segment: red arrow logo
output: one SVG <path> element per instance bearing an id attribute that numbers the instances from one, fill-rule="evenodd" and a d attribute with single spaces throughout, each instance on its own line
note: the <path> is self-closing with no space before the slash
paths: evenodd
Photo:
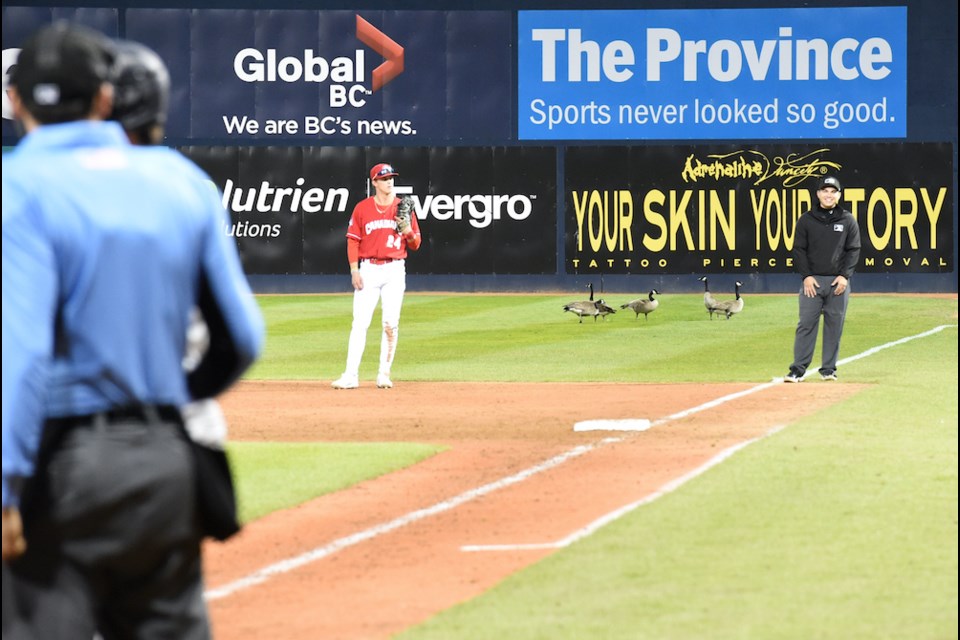
<path id="1" fill-rule="evenodd" d="M 356 19 L 356 36 L 362 42 L 384 57 L 385 61 L 372 72 L 372 91 L 375 92 L 404 71 L 404 49 L 393 40 L 357 14 Z"/>

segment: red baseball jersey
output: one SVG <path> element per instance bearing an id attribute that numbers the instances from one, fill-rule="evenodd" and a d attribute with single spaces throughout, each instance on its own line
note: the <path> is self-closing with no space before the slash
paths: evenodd
<path id="1" fill-rule="evenodd" d="M 400 198 L 395 198 L 391 205 L 381 208 L 372 196 L 359 202 L 353 210 L 346 235 L 348 239 L 359 241 L 359 259 L 406 259 L 408 245 L 413 250 L 419 249 L 421 240 L 418 218 L 411 212 L 411 229 L 414 235 L 408 239 L 399 233 L 395 219 Z"/>

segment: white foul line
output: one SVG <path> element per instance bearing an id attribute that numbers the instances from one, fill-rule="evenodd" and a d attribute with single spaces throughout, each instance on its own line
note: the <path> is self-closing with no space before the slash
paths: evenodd
<path id="1" fill-rule="evenodd" d="M 885 349 L 900 345 L 919 338 L 927 337 L 948 328 L 958 328 L 956 324 L 941 325 L 922 333 L 900 339 L 874 347 L 853 356 L 839 360 L 837 364 L 842 365 L 873 355 Z M 803 380 L 814 373 L 814 369 L 808 369 L 803 376 Z M 781 382 L 783 378 L 775 378 L 773 382 Z"/>
<path id="2" fill-rule="evenodd" d="M 439 502 L 429 507 L 408 513 L 395 519 L 342 538 L 294 557 L 272 564 L 244 577 L 214 589 L 207 590 L 204 595 L 207 601 L 211 601 L 226 597 L 236 592 L 264 582 L 274 575 L 285 573 L 333 554 L 344 549 L 420 520 L 452 509 L 463 504 L 498 490 L 520 482 L 532 476 L 550 469 L 570 459 L 578 457 L 603 444 L 619 441 L 619 438 L 606 438 L 598 443 L 578 446 L 534 466 L 512 475 L 463 493 L 450 499 Z"/>
<path id="3" fill-rule="evenodd" d="M 786 425 L 781 425 L 768 430 L 765 434 L 736 444 L 720 452 L 702 465 L 687 473 L 666 483 L 657 490 L 641 499 L 617 509 L 599 518 L 586 526 L 555 542 L 524 544 L 476 545 L 466 545 L 461 547 L 461 551 L 508 551 L 562 548 L 590 535 L 602 527 L 616 520 L 630 512 L 671 492 L 724 461 L 740 450 L 783 429 Z"/>
<path id="4" fill-rule="evenodd" d="M 272 564 L 244 577 L 217 588 L 204 591 L 205 600 L 211 601 L 227 597 L 237 592 L 262 583 L 274 576 L 288 572 L 334 554 L 339 551 L 420 520 L 452 509 L 465 503 L 526 479 L 588 452 L 607 443 L 618 442 L 622 438 L 606 438 L 596 443 L 579 446 L 511 476 L 487 484 L 431 506 L 342 538 L 289 559 Z M 618 509 L 564 539 L 573 541 L 589 534 L 601 526 L 642 505 L 676 488 L 694 476 L 688 474 L 667 484 L 655 493 L 631 505 Z M 775 379 L 770 382 L 702 404 L 697 407 L 679 412 L 652 422 L 650 426 L 657 426 L 719 405 L 780 383 L 783 379 Z M 875 347 L 855 356 L 840 361 L 839 365 L 865 357 L 886 348 L 904 343 L 917 338 L 924 337 L 956 325 L 942 325 L 929 331 Z M 693 472 L 698 475 L 759 438 L 729 448 Z M 521 544 L 511 548 L 524 548 Z M 760 438 L 771 434 L 773 430 Z"/>
<path id="5" fill-rule="evenodd" d="M 759 440 L 767 437 L 783 429 L 785 424 L 773 428 L 761 436 L 742 442 L 723 451 L 700 467 L 666 484 L 652 494 L 600 517 L 592 523 L 562 539 L 554 542 L 521 544 L 481 545 L 465 545 L 460 548 L 464 551 L 494 551 L 503 550 L 510 551 L 561 548 L 587 536 L 624 515 L 669 493 L 728 458 L 741 449 Z M 652 422 L 649 427 L 659 426 L 667 422 L 685 417 L 730 401 L 782 383 L 784 378 L 774 378 L 771 382 L 761 384 L 746 390 L 724 396 L 692 408 L 678 412 Z M 955 324 L 939 326 L 925 332 L 880 345 L 850 357 L 838 361 L 838 365 L 846 364 L 876 353 L 882 350 L 937 333 L 947 328 L 958 328 Z"/>

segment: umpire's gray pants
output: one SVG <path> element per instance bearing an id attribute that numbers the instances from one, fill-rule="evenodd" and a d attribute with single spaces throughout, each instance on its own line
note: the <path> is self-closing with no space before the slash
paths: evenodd
<path id="1" fill-rule="evenodd" d="M 107 423 L 99 417 L 91 423 L 66 427 L 46 466 L 32 480 L 35 490 L 22 506 L 27 547 L 26 554 L 11 563 L 12 581 L 4 581 L 4 601 L 10 588 L 17 612 L 8 629 L 7 609 L 4 613 L 4 640 L 91 640 L 97 631 L 106 640 L 148 639 L 205 640 L 211 637 L 202 592 L 200 537 L 195 508 L 194 474 L 190 448 L 178 425 L 153 419 Z"/>
<path id="2" fill-rule="evenodd" d="M 838 355 L 850 290 L 850 283 L 841 295 L 835 295 L 835 289 L 830 285 L 836 276 L 814 276 L 819 286 L 814 297 L 807 297 L 804 293 L 802 283 L 799 295 L 799 319 L 796 331 L 794 346 L 794 360 L 790 367 L 791 372 L 802 376 L 810 365 L 815 349 L 821 314 L 824 320 L 821 366 L 819 370 L 821 374 L 833 373 L 836 371 Z"/>

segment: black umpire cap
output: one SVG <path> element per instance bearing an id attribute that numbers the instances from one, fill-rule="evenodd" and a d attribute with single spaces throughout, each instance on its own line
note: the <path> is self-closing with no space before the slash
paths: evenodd
<path id="1" fill-rule="evenodd" d="M 838 191 L 841 191 L 841 184 L 838 178 L 831 175 L 829 175 L 822 178 L 819 182 L 818 186 L 818 190 L 821 190 L 827 187 L 832 187 Z"/>
<path id="2" fill-rule="evenodd" d="M 125 130 L 132 131 L 155 125 L 162 125 L 166 123 L 170 90 L 170 77 L 166 66 L 159 56 L 150 48 L 140 43 L 127 40 L 114 41 L 115 59 L 113 82 L 115 89 L 114 107 L 112 119 L 119 121 Z"/>
<path id="3" fill-rule="evenodd" d="M 26 43 L 19 54 L 15 68 L 10 78 L 10 85 L 15 87 L 24 105 L 40 123 L 58 123 L 82 119 L 90 112 L 93 100 L 103 83 L 110 82 L 113 56 L 110 40 L 101 33 L 85 27 L 61 21 L 42 27 Z"/>

